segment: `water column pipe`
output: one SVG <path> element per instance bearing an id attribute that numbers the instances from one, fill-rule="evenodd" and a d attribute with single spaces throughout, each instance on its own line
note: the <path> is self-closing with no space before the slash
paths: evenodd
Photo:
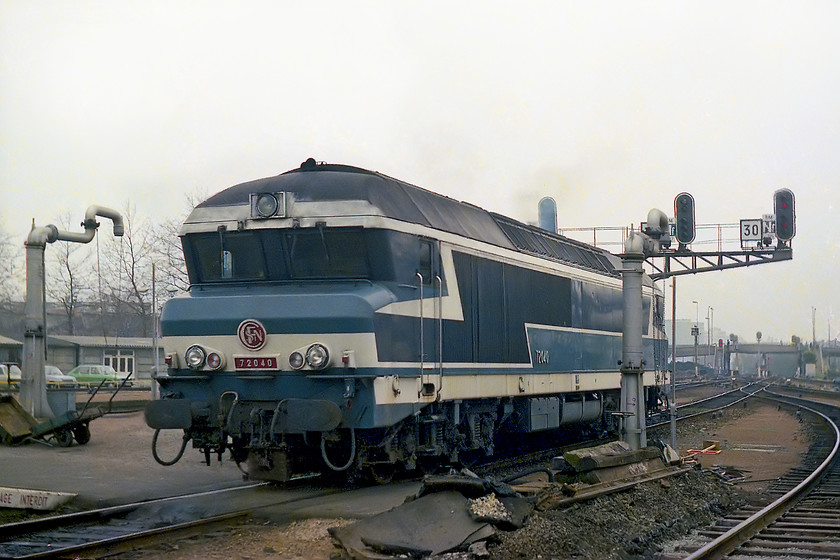
<path id="1" fill-rule="evenodd" d="M 21 406 L 35 418 L 51 418 L 55 416 L 47 400 L 44 368 L 46 355 L 45 278 L 44 256 L 46 244 L 61 241 L 88 243 L 93 239 L 99 225 L 96 221 L 97 216 L 106 217 L 113 221 L 113 231 L 115 236 L 120 237 L 124 234 L 123 220 L 119 213 L 108 208 L 92 205 L 87 210 L 83 224 L 84 232 L 76 233 L 61 231 L 54 225 L 32 228 L 25 243 L 26 253 L 26 289 L 24 335 L 24 344 L 22 360 L 22 376 L 20 388 Z"/>
<path id="2" fill-rule="evenodd" d="M 642 297 L 643 263 L 645 259 L 645 235 L 632 230 L 625 244 L 625 251 L 622 257 L 623 329 L 622 340 L 622 360 L 620 364 L 621 378 L 621 397 L 620 414 L 622 422 L 622 439 L 630 445 L 631 449 L 640 449 L 647 446 L 646 433 L 646 419 L 643 378 L 644 373 L 643 350 L 643 312 Z"/>

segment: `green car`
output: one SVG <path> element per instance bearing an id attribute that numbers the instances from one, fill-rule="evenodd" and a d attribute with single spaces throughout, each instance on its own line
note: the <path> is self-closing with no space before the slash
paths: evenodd
<path id="1" fill-rule="evenodd" d="M 98 387 L 101 383 L 103 387 L 119 387 L 124 379 L 110 366 L 102 365 L 80 365 L 69 371 L 67 375 L 74 377 L 81 386 Z M 128 387 L 133 384 L 127 380 L 123 387 Z"/>

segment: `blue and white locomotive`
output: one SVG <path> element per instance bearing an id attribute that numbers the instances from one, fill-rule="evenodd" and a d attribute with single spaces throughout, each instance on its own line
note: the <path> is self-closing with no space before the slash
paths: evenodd
<path id="1" fill-rule="evenodd" d="M 296 473 L 318 470 L 368 474 L 386 480 L 396 466 L 411 469 L 457 458 L 460 451 L 479 450 L 492 455 L 497 436 L 552 429 L 573 422 L 606 422 L 619 410 L 622 315 L 620 260 L 610 253 L 377 173 L 349 166 L 318 163 L 309 158 L 301 167 L 276 176 L 229 187 L 198 205 L 184 223 L 181 236 L 191 286 L 188 294 L 167 301 L 160 319 L 168 372 L 157 377 L 161 398 L 149 404 L 145 418 L 152 429 L 184 429 L 184 439 L 209 456 L 229 449 L 251 478 L 284 481 Z M 656 401 L 665 344 L 662 296 L 647 278 L 644 289 L 645 388 L 650 408 Z"/>

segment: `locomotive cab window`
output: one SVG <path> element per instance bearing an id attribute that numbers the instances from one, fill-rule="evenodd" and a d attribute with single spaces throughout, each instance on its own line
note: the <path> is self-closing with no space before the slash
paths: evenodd
<path id="1" fill-rule="evenodd" d="M 278 281 L 347 278 L 371 278 L 366 235 L 362 229 L 327 228 L 318 227 L 309 229 L 281 230 L 225 231 L 189 234 L 183 240 L 185 256 L 192 283 L 208 283 L 268 280 Z"/>
<path id="2" fill-rule="evenodd" d="M 286 234 L 292 278 L 369 278 L 369 270 L 366 246 L 361 230 L 340 230 L 321 228 L 313 230 L 301 230 Z"/>
<path id="3" fill-rule="evenodd" d="M 434 252 L 434 247 L 431 241 L 423 240 L 420 241 L 419 264 L 418 271 L 422 276 L 423 285 L 433 285 L 435 273 L 434 266 L 434 260 L 433 256 Z"/>
<path id="4" fill-rule="evenodd" d="M 190 246 L 194 263 L 197 267 L 198 280 L 202 282 L 257 280 L 266 278 L 265 259 L 255 232 L 230 232 L 220 231 L 216 233 L 197 234 L 190 236 Z"/>

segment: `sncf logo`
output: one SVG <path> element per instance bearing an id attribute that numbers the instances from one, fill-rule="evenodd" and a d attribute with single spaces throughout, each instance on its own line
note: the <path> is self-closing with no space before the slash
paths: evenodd
<path id="1" fill-rule="evenodd" d="M 240 341 L 248 350 L 259 350 L 266 344 L 266 330 L 260 322 L 252 319 L 248 319 L 241 322 L 237 332 Z"/>

